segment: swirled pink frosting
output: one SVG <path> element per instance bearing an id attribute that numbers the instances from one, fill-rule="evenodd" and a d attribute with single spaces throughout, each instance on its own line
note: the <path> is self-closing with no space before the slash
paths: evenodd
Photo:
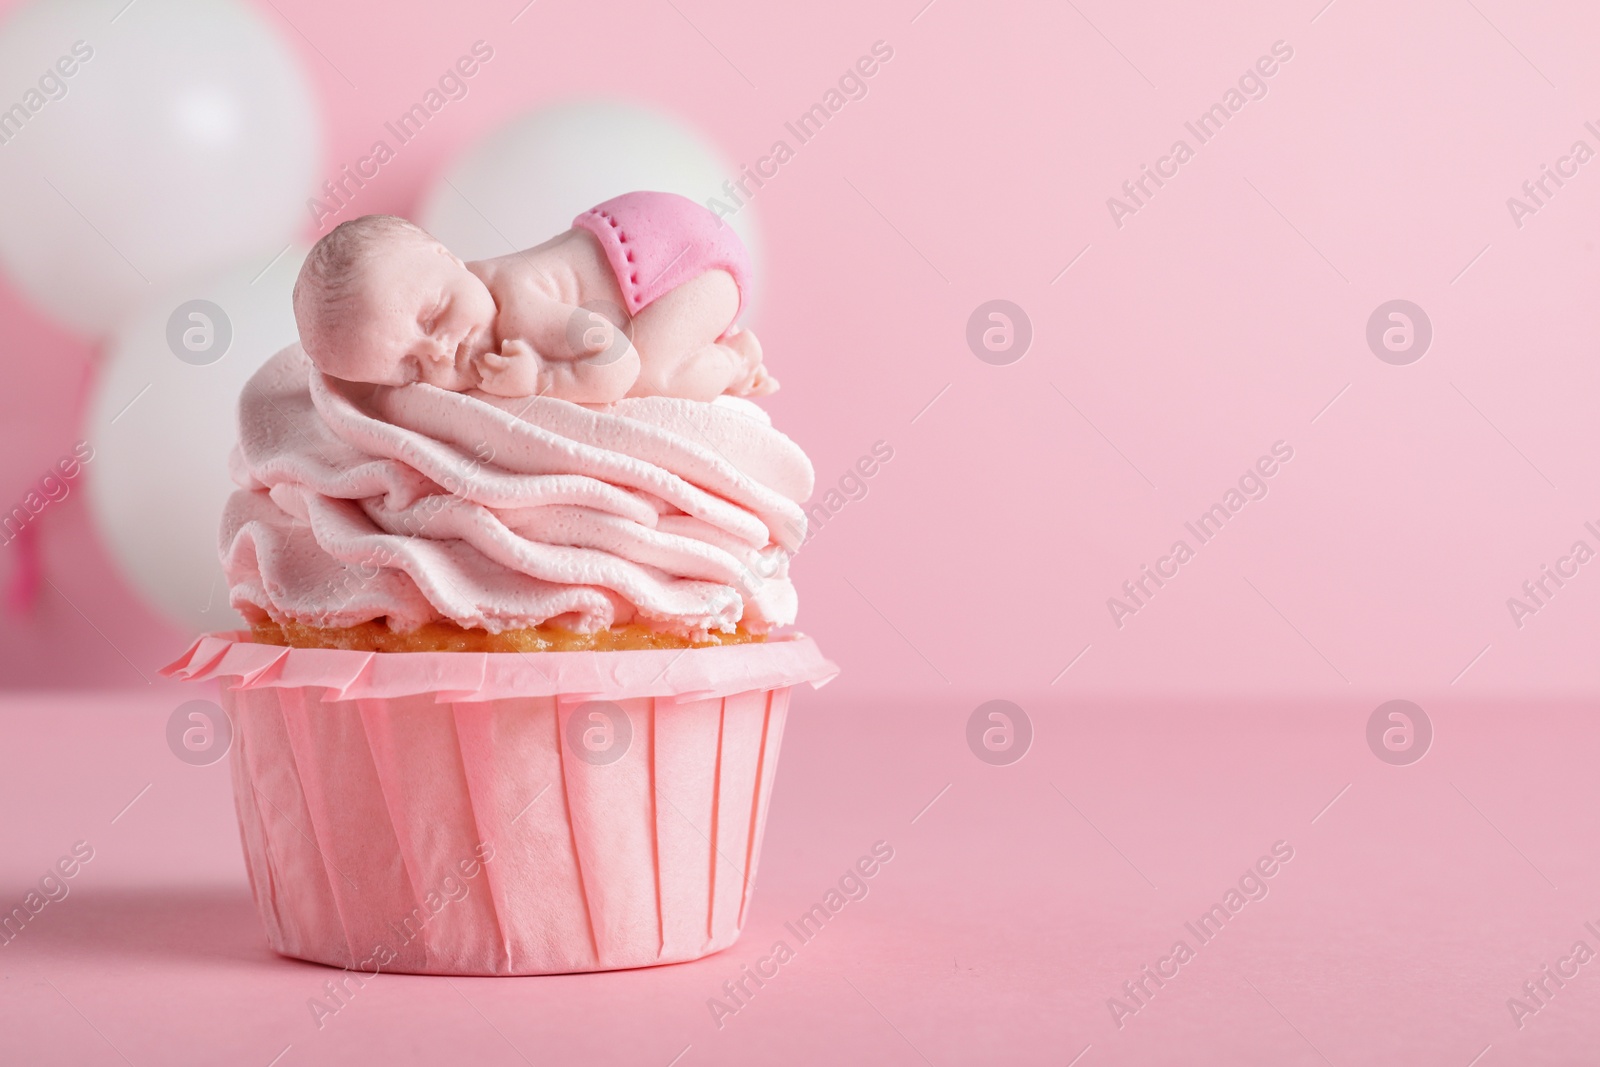
<path id="1" fill-rule="evenodd" d="M 551 398 L 500 398 L 416 384 L 400 387 L 354 385 L 321 375 L 296 344 L 274 356 L 249 382 L 240 400 L 240 443 L 230 462 L 238 485 L 224 513 L 221 548 L 233 606 L 248 618 L 335 628 L 381 618 L 399 632 L 439 619 L 495 632 L 549 623 L 585 633 L 631 621 L 685 636 L 743 626 L 759 633 L 795 620 L 796 596 L 788 575 L 788 556 L 802 541 L 814 472 L 805 454 L 752 403 L 725 396 L 711 403 L 663 397 L 627 399 L 598 410 Z"/>

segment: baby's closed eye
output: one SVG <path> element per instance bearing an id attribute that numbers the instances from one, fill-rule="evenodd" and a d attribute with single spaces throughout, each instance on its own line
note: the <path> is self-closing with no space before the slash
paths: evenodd
<path id="1" fill-rule="evenodd" d="M 418 324 L 423 333 L 431 335 L 434 331 L 438 322 L 444 311 L 445 305 L 442 301 L 419 315 Z"/>

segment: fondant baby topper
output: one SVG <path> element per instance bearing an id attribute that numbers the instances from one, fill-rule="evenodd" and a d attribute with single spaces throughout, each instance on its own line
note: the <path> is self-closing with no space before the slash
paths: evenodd
<path id="1" fill-rule="evenodd" d="M 453 391 L 478 390 L 501 397 L 544 395 L 586 404 L 608 404 L 627 396 L 669 396 L 708 401 L 721 394 L 766 395 L 778 387 L 762 366 L 762 350 L 754 334 L 735 325 L 749 285 L 749 256 L 732 230 L 700 205 L 676 194 L 637 192 L 618 197 L 579 215 L 569 230 L 534 249 L 466 264 L 418 226 L 396 216 L 366 216 L 338 225 L 312 248 L 294 288 L 294 308 L 303 348 L 320 371 L 344 380 L 394 386 L 423 382 Z M 593 308 L 615 308 L 607 318 Z"/>

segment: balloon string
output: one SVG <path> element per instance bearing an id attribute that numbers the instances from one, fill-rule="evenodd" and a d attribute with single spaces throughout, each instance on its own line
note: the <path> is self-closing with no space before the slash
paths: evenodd
<path id="1" fill-rule="evenodd" d="M 38 600 L 43 585 L 43 554 L 38 521 L 30 521 L 4 544 L 16 546 L 15 565 L 4 590 L 3 602 L 7 614 L 15 618 L 31 614 Z M 74 403 L 74 425 L 84 426 L 92 394 L 92 387 L 107 347 L 104 340 L 96 343 L 92 356 L 84 363 Z M 78 478 L 62 478 L 70 490 Z"/>
<path id="2" fill-rule="evenodd" d="M 20 528 L 9 543 L 16 547 L 16 563 L 5 592 L 5 604 L 8 614 L 16 618 L 30 614 L 38 599 L 42 583 L 42 555 L 40 548 L 37 522 L 31 522 Z"/>

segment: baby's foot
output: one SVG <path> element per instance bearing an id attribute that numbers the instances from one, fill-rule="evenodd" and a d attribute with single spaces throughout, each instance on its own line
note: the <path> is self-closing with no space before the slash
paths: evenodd
<path id="1" fill-rule="evenodd" d="M 723 344 L 739 354 L 748 368 L 753 368 L 762 362 L 763 354 L 761 345 L 753 331 L 734 325 L 718 342 Z"/>
<path id="2" fill-rule="evenodd" d="M 728 389 L 729 394 L 737 396 L 765 396 L 776 392 L 780 386 L 778 380 L 770 375 L 764 366 L 757 366 L 753 373 L 745 380 L 737 383 Z"/>
<path id="3" fill-rule="evenodd" d="M 719 342 L 738 356 L 742 371 L 726 389 L 726 393 L 737 396 L 762 396 L 771 394 L 778 389 L 779 383 L 764 369 L 762 346 L 753 331 L 735 327 Z"/>

